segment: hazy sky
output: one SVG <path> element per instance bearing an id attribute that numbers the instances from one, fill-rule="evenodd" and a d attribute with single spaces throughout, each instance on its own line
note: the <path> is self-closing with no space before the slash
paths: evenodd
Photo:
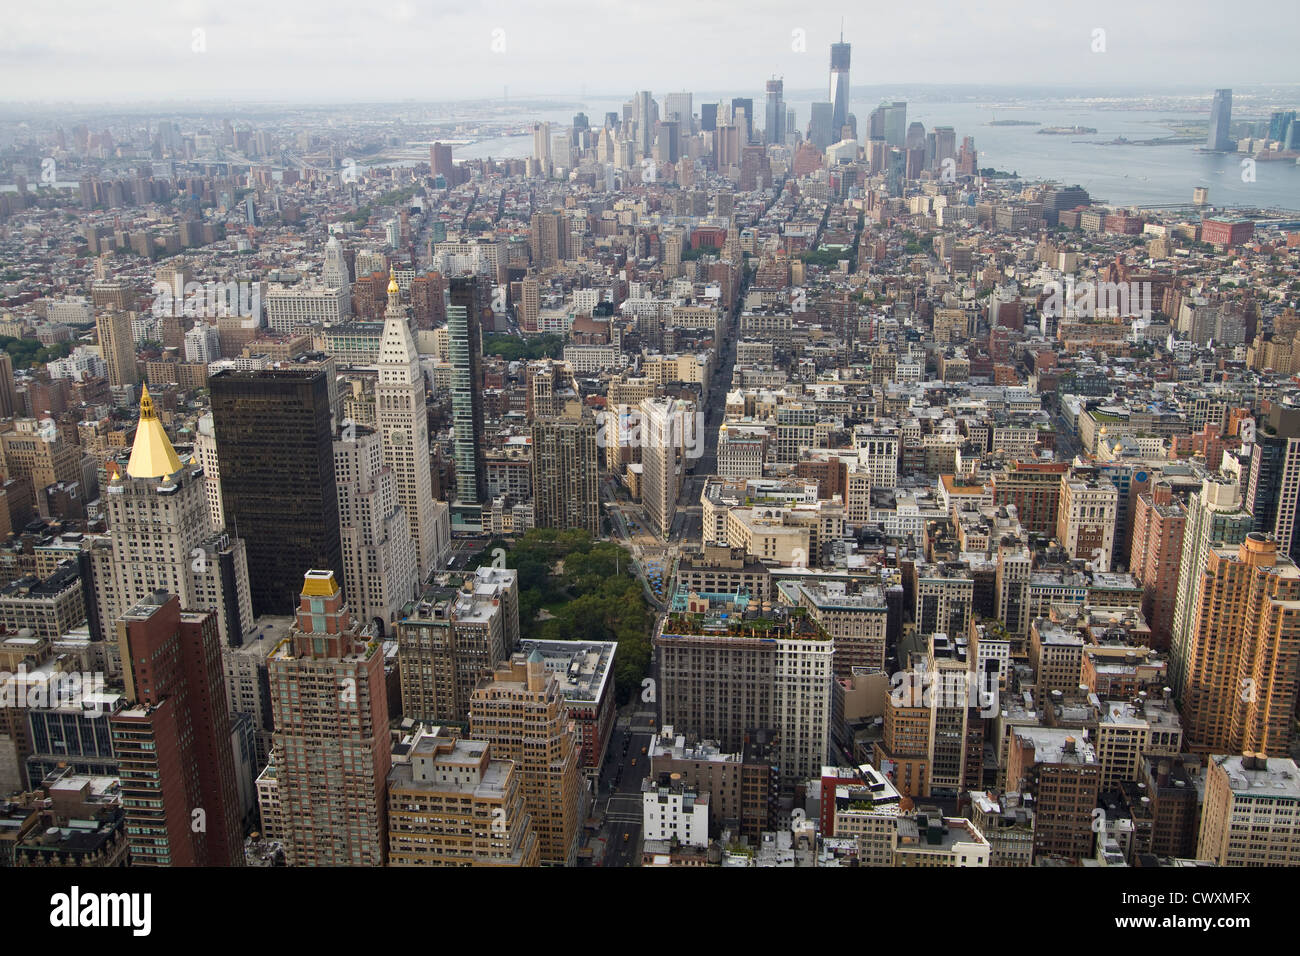
<path id="1" fill-rule="evenodd" d="M 853 44 L 853 85 L 925 83 L 1039 84 L 1106 87 L 1134 85 L 1217 87 L 1296 82 L 1297 9 L 1295 0 L 1138 2 L 1115 0 L 1063 4 L 1049 0 L 871 3 L 681 0 L 538 0 L 473 0 L 457 4 L 443 0 L 214 0 L 42 0 L 8 5 L 0 32 L 0 99 L 60 101 L 209 99 L 340 100 L 455 99 L 528 95 L 627 94 L 634 91 L 758 89 L 769 75 L 783 75 L 788 90 L 826 86 L 829 51 L 844 16 L 846 40 Z"/>

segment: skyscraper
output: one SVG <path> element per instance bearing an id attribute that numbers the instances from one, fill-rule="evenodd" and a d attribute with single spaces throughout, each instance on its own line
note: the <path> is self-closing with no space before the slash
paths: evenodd
<path id="1" fill-rule="evenodd" d="M 257 782 L 265 832 L 284 843 L 288 865 L 383 866 L 387 850 L 386 778 L 391 766 L 384 656 L 380 643 L 367 639 L 353 622 L 333 572 L 312 569 L 305 574 L 295 623 L 288 639 L 273 652 L 268 663 L 275 733 L 272 760 Z"/>
<path id="2" fill-rule="evenodd" d="M 253 610 L 255 614 L 282 614 L 293 605 L 304 568 L 323 568 L 342 574 L 338 501 L 334 470 L 330 394 L 325 366 L 296 367 L 289 364 L 261 371 L 222 371 L 209 380 L 225 514 L 234 532 L 245 534 Z"/>
<path id="3" fill-rule="evenodd" d="M 833 136 L 833 104 L 828 102 L 816 102 L 811 104 L 810 119 L 808 130 L 808 140 L 819 149 L 824 150 L 839 138 Z"/>
<path id="4" fill-rule="evenodd" d="M 584 528 L 594 537 L 600 535 L 599 482 L 599 456 L 596 422 L 588 415 L 581 419 L 539 418 L 532 425 L 532 462 L 535 526 L 551 528 Z"/>
<path id="5" fill-rule="evenodd" d="M 786 112 L 783 97 L 783 80 L 774 78 L 767 81 L 766 86 L 766 109 L 764 135 L 764 142 L 769 145 L 784 145 Z"/>
<path id="6" fill-rule="evenodd" d="M 849 76 L 851 53 L 851 44 L 845 43 L 841 34 L 840 42 L 831 45 L 830 68 L 830 100 L 832 104 L 831 126 L 832 130 L 832 141 L 840 141 L 842 128 L 849 123 L 849 111 L 850 83 Z"/>
<path id="7" fill-rule="evenodd" d="M 100 313 L 96 318 L 96 328 L 101 354 L 107 367 L 109 386 L 114 387 L 136 384 L 139 380 L 136 364 L 136 353 L 130 314 L 119 309 Z"/>
<path id="8" fill-rule="evenodd" d="M 1258 753 L 1285 757 L 1289 751 L 1300 670 L 1300 571 L 1269 536 L 1251 531 L 1238 548 L 1211 548 L 1197 584 L 1188 638 L 1182 649 L 1184 730 L 1189 748 L 1200 753 Z"/>
<path id="9" fill-rule="evenodd" d="M 1300 559 L 1300 534 L 1297 524 L 1300 519 L 1300 407 L 1273 401 L 1268 406 L 1264 419 L 1256 433 L 1251 455 L 1249 474 L 1246 484 L 1245 505 L 1253 517 L 1253 530 L 1272 535 L 1280 550 L 1294 559 Z"/>
<path id="10" fill-rule="evenodd" d="M 486 499 L 486 473 L 483 444 L 483 410 L 480 369 L 481 351 L 480 312 L 483 305 L 480 287 L 473 276 L 456 276 L 450 280 L 450 303 L 448 310 L 449 356 L 452 367 L 453 450 L 456 469 L 456 499 L 452 508 L 452 524 L 460 526 L 481 526 L 480 508 Z"/>
<path id="11" fill-rule="evenodd" d="M 97 564 L 94 572 L 99 621 L 104 629 L 112 628 L 116 620 L 138 603 L 159 590 L 175 594 L 186 611 L 215 610 L 218 631 L 224 644 L 239 645 L 254 623 L 245 543 L 222 530 L 212 531 L 205 472 L 197 462 L 181 463 L 156 414 L 147 386 L 141 396 L 139 422 L 125 476 L 115 470 L 106 491 L 104 506 L 109 523 L 111 565 Z"/>
<path id="12" fill-rule="evenodd" d="M 640 403 L 640 438 L 642 445 L 642 499 L 649 522 L 653 530 L 665 537 L 670 533 L 681 486 L 681 452 L 683 417 L 690 414 L 687 403 L 668 399 L 647 398 Z"/>
<path id="13" fill-rule="evenodd" d="M 753 143 L 753 98 L 733 98 L 731 102 L 732 112 L 732 123 L 741 129 L 742 145 Z M 744 120 L 742 124 L 739 115 L 743 110 Z"/>
<path id="14" fill-rule="evenodd" d="M 1172 688 L 1180 698 L 1185 691 L 1188 646 L 1195 623 L 1196 602 L 1199 591 L 1201 574 L 1206 566 L 1211 549 L 1235 546 L 1241 543 L 1252 529 L 1253 519 L 1243 506 L 1240 489 L 1235 480 L 1225 475 L 1205 476 L 1200 492 L 1190 495 L 1184 527 L 1183 542 L 1173 620 L 1169 671 Z"/>
<path id="15" fill-rule="evenodd" d="M 397 483 L 392 466 L 384 461 L 381 434 L 365 426 L 348 425 L 334 443 L 334 457 L 340 521 L 341 547 L 345 568 L 344 578 L 347 601 L 361 620 L 379 621 L 381 634 L 384 626 L 395 620 L 404 605 L 417 595 L 420 581 L 415 543 L 397 492 Z"/>
<path id="16" fill-rule="evenodd" d="M 652 140 L 655 118 L 654 102 L 650 91 L 641 91 L 636 94 L 636 99 L 637 147 L 641 157 L 649 157 L 651 152 Z"/>
<path id="17" fill-rule="evenodd" d="M 1224 151 L 1233 149 L 1233 143 L 1230 137 L 1230 131 L 1232 100 L 1232 89 L 1217 89 L 1213 97 L 1206 146 L 1207 150 Z"/>
<path id="18" fill-rule="evenodd" d="M 110 718 L 114 754 L 118 757 L 122 799 L 133 866 L 241 866 L 244 862 L 230 718 L 223 677 L 216 614 L 182 611 L 177 597 L 160 591 L 140 601 L 115 623 L 129 705 Z"/>
<path id="19" fill-rule="evenodd" d="M 538 836 L 540 861 L 544 865 L 572 866 L 575 861 L 580 831 L 579 755 L 559 677 L 548 670 L 539 651 L 535 649 L 525 662 L 522 653 L 500 667 L 474 691 L 470 706 L 470 737 L 488 742 L 494 755 L 513 761 L 520 776 L 526 810 Z"/>
<path id="20" fill-rule="evenodd" d="M 392 471 L 398 502 L 409 524 L 410 536 L 416 547 L 417 575 L 421 582 L 441 563 L 451 543 L 443 538 L 432 491 L 427 414 L 425 408 L 425 379 L 405 311 L 400 303 L 396 273 L 390 275 L 388 302 L 379 352 L 379 373 L 375 391 L 376 418 L 382 437 L 384 462 Z"/>

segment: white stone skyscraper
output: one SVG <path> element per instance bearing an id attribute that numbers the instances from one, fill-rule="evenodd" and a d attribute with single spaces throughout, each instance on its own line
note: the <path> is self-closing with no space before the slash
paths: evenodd
<path id="1" fill-rule="evenodd" d="M 324 265 L 322 279 L 325 287 L 341 289 L 346 293 L 343 298 L 342 311 L 344 315 L 350 314 L 350 297 L 351 283 L 348 271 L 348 266 L 343 254 L 343 248 L 337 237 L 332 235 L 326 244 Z"/>
<path id="2" fill-rule="evenodd" d="M 116 620 L 143 599 L 160 590 L 177 595 L 185 611 L 215 610 L 222 643 L 238 646 L 254 625 L 244 541 L 222 530 L 213 531 L 204 471 L 196 459 L 182 463 L 167 437 L 146 386 L 140 402 L 140 418 L 126 474 L 113 473 L 105 498 L 111 545 L 95 572 L 99 623 L 106 636 Z"/>
<path id="3" fill-rule="evenodd" d="M 432 493 L 428 428 L 424 395 L 424 376 L 405 312 L 401 305 L 397 280 L 393 274 L 388 289 L 388 302 L 378 361 L 379 375 L 375 390 L 377 420 L 382 437 L 385 463 L 392 469 L 396 484 L 398 501 L 407 515 L 412 540 L 416 543 L 417 564 L 421 581 L 425 581 L 449 546 L 449 540 L 440 541 L 442 522 L 438 521 Z"/>
<path id="4" fill-rule="evenodd" d="M 385 462 L 381 434 L 366 426 L 346 425 L 333 444 L 344 571 L 344 590 L 348 605 L 361 621 L 378 620 L 387 626 L 396 619 L 404 604 L 418 596 L 420 582 L 415 545 L 407 519 L 398 499 L 393 469 Z"/>

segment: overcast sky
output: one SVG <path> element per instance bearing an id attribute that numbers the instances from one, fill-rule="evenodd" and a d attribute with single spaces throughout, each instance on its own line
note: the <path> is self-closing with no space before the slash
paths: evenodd
<path id="1" fill-rule="evenodd" d="M 1205 88 L 1296 83 L 1297 8 L 1295 0 L 1139 2 L 1120 0 L 1062 4 L 1053 0 L 875 3 L 757 0 L 473 0 L 461 4 L 438 0 L 173 0 L 44 0 L 7 6 L 0 31 L 0 100 L 90 102 L 181 99 L 338 100 L 458 99 L 509 96 L 626 94 L 643 87 L 653 91 L 759 89 L 770 75 L 783 75 L 788 90 L 826 86 L 830 44 L 845 18 L 845 39 L 853 44 L 852 84 L 972 83 L 1092 87 L 1188 85 Z"/>

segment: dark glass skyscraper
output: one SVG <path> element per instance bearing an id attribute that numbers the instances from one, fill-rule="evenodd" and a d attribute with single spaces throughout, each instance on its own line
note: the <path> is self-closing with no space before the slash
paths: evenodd
<path id="1" fill-rule="evenodd" d="M 744 133 L 744 143 L 749 143 L 753 141 L 753 98 L 732 98 L 732 121 L 736 126 L 736 116 L 737 110 L 743 110 L 745 114 Z"/>
<path id="2" fill-rule="evenodd" d="M 471 512 L 486 501 L 486 475 L 483 445 L 484 415 L 480 382 L 481 344 L 480 317 L 484 302 L 482 290 L 475 276 L 458 276 L 451 279 L 448 318 L 449 348 L 452 371 L 453 450 L 456 469 L 456 500 L 453 506 L 453 524 L 476 523 Z"/>
<path id="3" fill-rule="evenodd" d="M 226 521 L 245 538 L 253 612 L 257 615 L 291 613 L 307 569 L 331 569 L 342 578 L 340 524 L 334 467 L 328 371 L 322 366 L 275 368 L 250 372 L 222 371 L 210 379 L 215 436 Z"/>
<path id="4" fill-rule="evenodd" d="M 831 44 L 830 75 L 830 100 L 832 104 L 832 133 L 835 141 L 839 141 L 842 128 L 849 123 L 850 75 L 851 44 L 843 42 L 841 35 L 841 42 Z"/>
<path id="5" fill-rule="evenodd" d="M 766 82 L 766 109 L 764 133 L 765 137 L 765 143 L 769 145 L 779 145 L 784 144 L 786 113 L 783 95 L 783 81 L 779 79 L 772 79 Z"/>

